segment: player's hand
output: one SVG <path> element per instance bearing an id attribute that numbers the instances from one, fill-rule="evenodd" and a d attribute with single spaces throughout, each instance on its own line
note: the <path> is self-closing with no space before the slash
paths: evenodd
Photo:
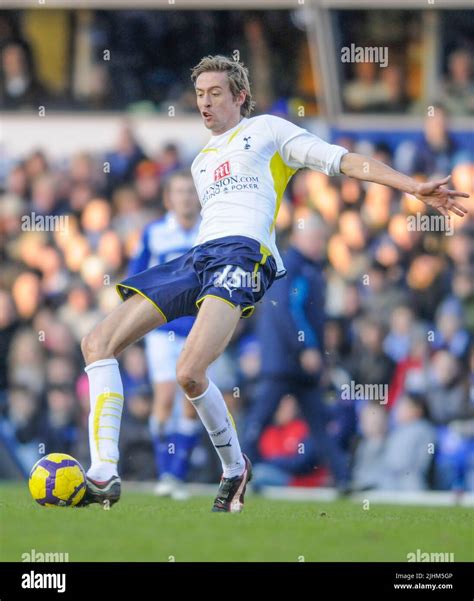
<path id="1" fill-rule="evenodd" d="M 456 197 L 468 198 L 469 194 L 446 188 L 444 186 L 449 180 L 451 176 L 448 176 L 441 180 L 417 184 L 414 194 L 414 196 L 428 205 L 438 210 L 444 216 L 449 218 L 449 210 L 457 215 L 462 217 L 468 212 L 466 208 L 456 200 Z"/>
<path id="2" fill-rule="evenodd" d="M 322 366 L 322 360 L 321 353 L 317 350 L 313 348 L 308 348 L 301 352 L 300 357 L 300 365 L 304 371 L 311 374 L 315 374 L 321 370 Z"/>

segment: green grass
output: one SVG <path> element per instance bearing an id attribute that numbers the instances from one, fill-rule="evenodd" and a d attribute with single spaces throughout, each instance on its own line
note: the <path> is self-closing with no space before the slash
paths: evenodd
<path id="1" fill-rule="evenodd" d="M 406 561 L 408 552 L 452 552 L 456 562 L 473 560 L 472 511 L 461 507 L 424 507 L 373 505 L 365 511 L 361 504 L 348 501 L 324 502 L 298 502 L 271 500 L 248 496 L 244 514 L 214 514 L 210 512 L 211 498 L 197 497 L 185 502 L 158 499 L 152 495 L 125 491 L 119 504 L 106 511 L 97 505 L 81 508 L 42 508 L 31 499 L 26 483 L 0 485 L 0 561 L 21 561 L 24 552 L 68 552 L 70 561 L 137 561 L 168 562 L 173 555 L 175 561 L 297 561 L 302 555 L 305 561 Z"/>

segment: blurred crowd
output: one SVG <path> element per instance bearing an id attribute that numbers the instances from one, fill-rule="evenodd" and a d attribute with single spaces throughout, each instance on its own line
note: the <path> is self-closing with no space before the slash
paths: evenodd
<path id="1" fill-rule="evenodd" d="M 302 170 L 292 178 L 277 220 L 277 234 L 282 249 L 288 247 L 294 225 L 316 213 L 324 221 L 327 239 L 324 267 L 327 284 L 324 331 L 322 380 L 328 433 L 351 462 L 352 488 L 474 490 L 474 349 L 474 214 L 471 197 L 466 218 L 453 218 L 454 236 L 444 231 L 413 231 L 407 226 L 410 214 L 431 215 L 418 200 L 378 185 Z M 80 152 L 57 165 L 40 149 L 11 164 L 2 186 L 0 205 L 0 478 L 27 472 L 38 455 L 54 451 L 71 453 L 88 466 L 87 423 L 89 399 L 79 340 L 120 301 L 114 286 L 124 275 L 145 225 L 164 213 L 161 190 L 168 174 L 184 167 L 179 149 L 171 142 L 148 157 L 130 127 L 124 125 L 111 149 L 100 157 Z M 293 397 L 286 395 L 260 441 L 259 483 L 315 485 L 332 483 L 331 474 L 325 462 L 308 456 L 313 452 L 308 428 Z M 156 478 L 148 423 L 153 395 L 142 343 L 134 344 L 119 357 L 126 401 L 121 440 L 122 476 L 142 480 Z M 420 179 L 452 173 L 452 187 L 474 194 L 474 162 L 468 151 L 451 144 L 444 113 L 440 106 L 437 118 L 427 122 L 419 145 L 401 157 L 384 144 L 373 146 L 347 138 L 335 140 L 351 150 L 367 152 L 391 165 L 403 160 L 405 171 Z M 258 385 L 264 342 L 256 327 L 259 317 L 259 307 L 254 317 L 241 322 L 227 352 L 220 381 L 238 424 L 243 424 Z M 192 479 L 213 481 L 218 470 L 206 436 L 192 456 Z M 387 385 L 388 395 L 374 399 L 368 394 L 354 394 L 355 385 Z M 301 442 L 307 446 L 305 460 L 298 456 Z"/>
<path id="2" fill-rule="evenodd" d="M 336 11 L 336 35 L 341 51 L 341 85 L 344 107 L 348 112 L 365 113 L 376 112 L 380 113 L 423 114 L 429 104 L 426 92 L 430 88 L 429 99 L 442 103 L 453 116 L 474 114 L 474 72 L 472 59 L 473 53 L 472 41 L 474 28 L 474 12 L 470 10 L 445 10 L 429 14 L 425 11 L 392 11 L 388 18 L 390 24 L 387 28 L 387 14 L 383 11 Z M 427 45 L 435 44 L 438 50 L 433 66 L 435 71 L 434 80 L 428 85 L 428 57 Z M 349 62 L 342 57 L 350 48 L 353 58 Z M 436 34 L 428 25 L 429 18 L 436 23 Z M 364 61 L 357 57 L 357 52 L 366 53 Z"/>
<path id="3" fill-rule="evenodd" d="M 304 105 L 306 116 L 321 114 L 322 87 L 335 86 L 335 82 L 323 81 L 313 70 L 307 32 L 308 18 L 302 11 L 162 11 L 128 10 L 62 11 L 52 20 L 43 19 L 43 10 L 33 11 L 3 11 L 0 15 L 0 109 L 36 111 L 40 105 L 56 110 L 99 110 L 168 111 L 171 104 L 177 112 L 186 113 L 195 111 L 194 95 L 189 86 L 189 70 L 203 55 L 219 53 L 238 56 L 257 76 L 252 81 L 254 96 L 261 111 L 289 115 L 298 115 L 298 107 Z M 391 11 L 390 27 L 386 27 L 386 11 L 334 11 L 334 36 L 340 47 L 380 48 L 387 52 L 386 64 L 371 60 L 342 62 L 333 77 L 339 76 L 344 109 L 356 113 L 424 113 L 428 63 L 425 58 L 427 39 L 440 35 L 433 100 L 442 102 L 453 115 L 472 115 L 474 111 L 474 72 L 472 63 L 474 22 L 474 11 L 441 11 L 436 14 L 440 30 L 426 32 L 423 25 L 423 11 Z M 53 33 L 56 37 L 56 47 L 46 43 Z"/>
<path id="4" fill-rule="evenodd" d="M 392 113 L 421 112 L 422 104 L 416 101 L 417 93 L 410 94 L 409 80 L 400 64 L 395 61 L 384 67 L 380 66 L 374 62 L 361 62 L 353 64 L 354 70 L 353 76 L 343 85 L 343 96 L 346 109 L 352 112 L 371 112 Z M 440 78 L 436 98 L 441 103 L 454 115 L 465 115 L 474 114 L 474 71 L 472 65 L 472 54 L 468 48 L 459 47 L 448 55 L 447 62 L 448 66 L 446 74 Z"/>
<path id="5" fill-rule="evenodd" d="M 277 11 L 105 10 L 76 10 L 58 11 L 55 20 L 44 20 L 41 11 L 0 11 L 0 109 L 35 111 L 41 104 L 52 110 L 97 110 L 168 111 L 170 103 L 180 113 L 195 112 L 195 95 L 189 85 L 191 67 L 205 55 L 217 53 L 231 55 L 245 62 L 251 71 L 260 73 L 253 85 L 261 110 L 266 111 L 275 105 L 284 111 L 292 99 L 298 99 L 297 104 L 305 102 L 308 115 L 315 112 L 314 85 L 305 33 L 291 19 L 288 11 Z M 51 46 L 46 42 L 53 33 L 57 36 L 56 46 Z M 62 49 L 62 60 L 58 63 L 57 55 Z M 70 44 L 60 48 L 65 38 Z M 286 56 L 294 56 L 294 61 L 286 61 Z"/>

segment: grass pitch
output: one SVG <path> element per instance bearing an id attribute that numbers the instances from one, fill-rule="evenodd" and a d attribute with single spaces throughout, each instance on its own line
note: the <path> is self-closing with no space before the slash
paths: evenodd
<path id="1" fill-rule="evenodd" d="M 182 502 L 156 498 L 152 495 L 125 490 L 120 502 L 107 512 L 97 505 L 80 508 L 43 508 L 32 501 L 26 483 L 0 485 L 0 561 L 22 561 L 22 553 L 47 553 L 60 552 L 69 554 L 69 561 L 131 561 L 146 562 L 191 561 L 307 562 L 328 561 L 384 561 L 405 562 L 409 552 L 453 552 L 455 561 L 472 561 L 474 554 L 472 530 L 472 510 L 461 507 L 425 507 L 374 505 L 365 511 L 361 504 L 349 501 L 309 502 L 269 500 L 249 495 L 243 514 L 214 514 L 210 512 L 212 498 L 198 497 Z"/>

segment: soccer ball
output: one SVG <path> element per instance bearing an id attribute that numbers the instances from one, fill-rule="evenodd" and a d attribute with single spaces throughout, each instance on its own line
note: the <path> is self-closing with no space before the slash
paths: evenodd
<path id="1" fill-rule="evenodd" d="M 63 453 L 51 453 L 40 459 L 32 468 L 29 478 L 29 489 L 34 500 L 41 505 L 46 507 L 57 506 L 73 506 L 78 504 L 84 496 L 86 489 L 86 475 L 80 463 L 71 456 Z"/>

